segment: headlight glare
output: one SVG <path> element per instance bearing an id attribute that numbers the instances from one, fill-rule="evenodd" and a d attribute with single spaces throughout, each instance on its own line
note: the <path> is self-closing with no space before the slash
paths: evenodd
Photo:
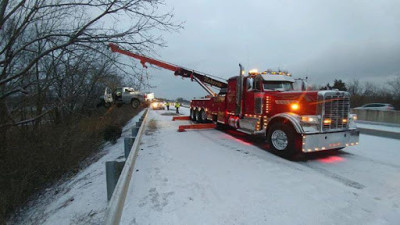
<path id="1" fill-rule="evenodd" d="M 311 115 L 307 115 L 305 116 L 301 116 L 301 122 L 309 124 L 318 124 L 319 122 L 319 116 Z"/>

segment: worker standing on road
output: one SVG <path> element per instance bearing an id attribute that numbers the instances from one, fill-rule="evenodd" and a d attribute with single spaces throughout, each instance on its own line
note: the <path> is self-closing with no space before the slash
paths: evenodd
<path id="1" fill-rule="evenodd" d="M 178 102 L 175 103 L 176 113 L 179 114 L 179 111 L 180 103 Z"/>
<path id="2" fill-rule="evenodd" d="M 168 102 L 166 102 L 166 105 L 168 111 L 169 109 L 170 103 Z"/>

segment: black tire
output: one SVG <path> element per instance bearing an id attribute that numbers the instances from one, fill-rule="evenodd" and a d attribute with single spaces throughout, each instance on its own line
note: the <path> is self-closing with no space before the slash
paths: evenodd
<path id="1" fill-rule="evenodd" d="M 208 119 L 207 120 L 207 115 L 204 109 L 201 109 L 199 114 L 201 122 L 204 123 L 206 123 Z"/>
<path id="2" fill-rule="evenodd" d="M 269 130 L 267 135 L 267 139 L 270 145 L 270 149 L 276 154 L 282 157 L 287 158 L 292 158 L 296 156 L 301 153 L 301 137 L 290 124 L 277 122 L 277 123 L 272 124 Z M 284 140 L 286 136 L 286 141 Z"/>
<path id="3" fill-rule="evenodd" d="M 195 110 L 195 116 L 196 120 L 198 123 L 202 123 L 204 121 L 201 120 L 200 111 L 199 110 Z"/>
<path id="4" fill-rule="evenodd" d="M 194 109 L 190 109 L 190 118 L 192 121 L 196 121 L 195 110 Z"/>
<path id="5" fill-rule="evenodd" d="M 132 98 L 131 103 L 132 108 L 137 109 L 140 105 L 140 101 L 137 99 L 133 99 Z"/>

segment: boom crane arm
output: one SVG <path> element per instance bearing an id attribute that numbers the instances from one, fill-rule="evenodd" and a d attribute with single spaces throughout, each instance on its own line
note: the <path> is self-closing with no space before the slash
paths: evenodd
<path id="1" fill-rule="evenodd" d="M 175 65 L 165 62 L 144 56 L 127 51 L 119 48 L 119 46 L 109 42 L 109 46 L 112 52 L 116 52 L 122 54 L 135 58 L 139 60 L 143 67 L 147 68 L 146 63 L 147 63 L 169 70 L 174 71 L 174 74 L 177 75 L 194 80 L 204 89 L 211 95 L 215 96 L 216 94 L 211 88 L 206 85 L 207 84 L 214 87 L 221 88 L 227 88 L 227 81 L 222 81 L 212 78 L 206 74 L 191 70 Z"/>

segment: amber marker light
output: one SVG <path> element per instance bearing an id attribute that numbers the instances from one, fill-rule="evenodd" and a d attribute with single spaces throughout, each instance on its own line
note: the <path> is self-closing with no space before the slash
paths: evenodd
<path id="1" fill-rule="evenodd" d="M 331 124 L 331 119 L 326 119 L 322 122 L 325 124 Z"/>
<path id="2" fill-rule="evenodd" d="M 293 110 L 298 110 L 300 107 L 298 103 L 294 103 L 290 105 L 290 108 Z"/>

